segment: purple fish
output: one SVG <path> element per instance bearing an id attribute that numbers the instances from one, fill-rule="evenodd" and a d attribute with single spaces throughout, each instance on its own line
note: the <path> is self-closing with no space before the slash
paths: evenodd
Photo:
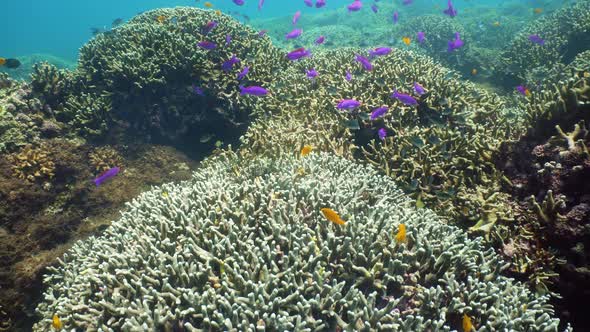
<path id="1" fill-rule="evenodd" d="M 209 33 L 215 28 L 218 26 L 218 22 L 214 21 L 209 21 L 204 27 L 203 25 L 203 30 L 204 34 L 208 34 Z"/>
<path id="2" fill-rule="evenodd" d="M 258 36 L 260 37 L 264 37 L 266 35 L 267 31 L 268 30 L 261 30 L 258 32 Z"/>
<path id="3" fill-rule="evenodd" d="M 364 69 L 368 71 L 371 71 L 373 68 L 372 64 L 370 62 L 367 58 L 357 54 L 355 57 L 355 60 L 360 63 L 361 63 Z"/>
<path id="4" fill-rule="evenodd" d="M 345 77 L 346 81 L 350 82 L 352 79 L 352 75 L 348 69 L 346 72 L 346 73 Z"/>
<path id="5" fill-rule="evenodd" d="M 530 94 L 530 92 L 526 86 L 520 85 L 516 87 L 516 90 L 521 94 L 525 96 L 531 95 Z"/>
<path id="6" fill-rule="evenodd" d="M 399 19 L 399 15 L 397 11 L 396 10 L 393 14 L 393 15 L 392 19 L 394 24 L 398 24 L 397 23 Z"/>
<path id="7" fill-rule="evenodd" d="M 451 0 L 448 0 L 447 5 L 448 6 L 447 9 L 444 10 L 443 13 L 451 17 L 452 18 L 456 16 L 457 15 L 457 11 L 453 6 Z"/>
<path id="8" fill-rule="evenodd" d="M 408 5 L 412 4 L 413 0 L 403 0 L 402 4 L 404 5 Z"/>
<path id="9" fill-rule="evenodd" d="M 418 33 L 417 31 L 416 37 L 417 35 L 417 40 L 419 43 L 423 43 L 425 40 L 425 33 L 421 31 L 419 31 Z"/>
<path id="10" fill-rule="evenodd" d="M 529 35 L 528 39 L 532 42 L 536 44 L 541 45 L 541 46 L 545 44 L 545 40 L 540 37 L 540 36 L 536 34 L 533 34 Z"/>
<path id="11" fill-rule="evenodd" d="M 297 11 L 294 15 L 292 19 L 292 24 L 295 25 L 296 25 L 301 15 L 301 11 Z"/>
<path id="12" fill-rule="evenodd" d="M 316 39 L 314 43 L 317 45 L 323 44 L 325 40 L 325 36 L 322 35 L 320 36 Z"/>
<path id="13" fill-rule="evenodd" d="M 459 32 L 455 32 L 455 39 L 450 41 L 448 41 L 448 52 L 451 52 L 462 47 L 464 45 L 464 41 L 461 40 Z"/>
<path id="14" fill-rule="evenodd" d="M 115 176 L 120 172 L 120 168 L 118 167 L 114 167 L 102 173 L 96 178 L 95 177 L 94 182 L 97 187 L 99 186 L 105 181 Z"/>
<path id="15" fill-rule="evenodd" d="M 336 107 L 339 109 L 343 109 L 350 110 L 354 109 L 360 106 L 361 104 L 362 103 L 358 101 L 353 99 L 343 99 L 339 101 Z"/>
<path id="16" fill-rule="evenodd" d="M 285 35 L 285 38 L 288 39 L 293 39 L 297 38 L 302 35 L 303 30 L 297 28 L 293 30 Z"/>
<path id="17" fill-rule="evenodd" d="M 313 1 L 311 0 L 304 0 L 305 5 L 307 5 L 309 7 L 313 7 Z"/>
<path id="18" fill-rule="evenodd" d="M 192 90 L 195 94 L 200 96 L 204 96 L 204 92 L 203 89 L 193 84 L 192 86 Z"/>
<path id="19" fill-rule="evenodd" d="M 238 72 L 237 79 L 239 80 L 243 80 L 249 72 L 249 66 L 245 66 L 240 72 L 239 74 Z"/>
<path id="20" fill-rule="evenodd" d="M 392 49 L 388 47 L 379 47 L 372 50 L 371 51 L 370 49 L 369 54 L 371 58 L 378 56 L 384 56 L 388 54 L 392 51 Z"/>
<path id="21" fill-rule="evenodd" d="M 353 0 L 355 1 L 351 4 L 347 6 L 347 8 L 349 12 L 358 11 L 362 8 L 362 2 L 359 0 Z"/>
<path id="22" fill-rule="evenodd" d="M 382 106 L 384 107 L 379 107 L 374 109 L 371 113 L 370 118 L 370 120 L 374 120 L 386 114 L 388 110 L 388 107 Z"/>
<path id="23" fill-rule="evenodd" d="M 421 96 L 421 95 L 425 94 L 426 91 L 425 90 L 419 83 L 415 82 L 414 83 L 414 89 L 416 93 L 417 94 Z"/>
<path id="24" fill-rule="evenodd" d="M 318 76 L 318 72 L 313 68 L 311 69 L 309 69 L 306 73 L 307 77 L 311 79 L 313 79 Z"/>
<path id="25" fill-rule="evenodd" d="M 408 105 L 416 105 L 418 104 L 416 99 L 409 95 L 397 92 L 398 91 L 394 91 L 394 93 L 390 96 L 402 102 L 403 104 Z"/>
<path id="26" fill-rule="evenodd" d="M 264 4 L 265 0 L 259 0 L 258 5 L 258 10 L 260 11 L 262 8 Z"/>
<path id="27" fill-rule="evenodd" d="M 214 43 L 209 41 L 202 41 L 197 44 L 198 47 L 208 50 L 212 50 L 216 48 L 218 46 Z"/>
<path id="28" fill-rule="evenodd" d="M 385 129 L 386 128 L 380 128 L 378 131 L 378 137 L 382 140 L 383 140 L 387 137 L 387 133 Z"/>
<path id="29" fill-rule="evenodd" d="M 232 0 L 236 5 L 240 6 L 244 5 L 245 1 L 243 0 Z"/>
<path id="30" fill-rule="evenodd" d="M 378 13 L 378 8 L 376 4 L 372 4 L 374 5 L 371 5 L 370 9 L 371 7 L 371 9 L 374 13 Z"/>
<path id="31" fill-rule="evenodd" d="M 326 1 L 324 0 L 316 0 L 315 7 L 317 8 L 321 8 L 325 6 L 326 5 Z"/>
<path id="32" fill-rule="evenodd" d="M 229 46 L 232 40 L 231 36 L 230 34 L 226 34 L 225 41 L 226 41 L 225 45 L 228 46 Z"/>
<path id="33" fill-rule="evenodd" d="M 241 60 L 234 55 L 232 55 L 232 57 L 224 62 L 223 62 L 222 66 L 222 70 L 227 72 L 231 70 L 236 63 L 237 65 L 240 61 Z"/>
<path id="34" fill-rule="evenodd" d="M 245 87 L 240 85 L 240 95 L 264 96 L 266 96 L 269 92 L 265 88 L 258 86 L 251 86 Z"/>
<path id="35" fill-rule="evenodd" d="M 305 49 L 306 48 L 299 48 L 292 51 L 287 54 L 287 58 L 290 60 L 298 60 L 305 57 L 310 57 L 311 55 L 310 51 Z"/>

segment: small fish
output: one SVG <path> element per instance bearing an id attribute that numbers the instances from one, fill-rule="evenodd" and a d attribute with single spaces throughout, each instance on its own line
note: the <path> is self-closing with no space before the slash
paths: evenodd
<path id="1" fill-rule="evenodd" d="M 399 15 L 397 11 L 396 10 L 393 14 L 392 19 L 394 24 L 397 24 L 399 19 Z"/>
<path id="2" fill-rule="evenodd" d="M 471 71 L 471 75 L 474 76 L 476 76 L 478 74 L 478 70 L 475 68 L 474 67 Z"/>
<path id="3" fill-rule="evenodd" d="M 388 107 L 383 106 L 381 107 L 376 108 L 371 112 L 370 116 L 370 120 L 374 120 L 386 114 L 388 110 Z"/>
<path id="4" fill-rule="evenodd" d="M 259 0 L 258 3 L 258 10 L 260 11 L 262 8 L 264 4 L 265 0 Z"/>
<path id="5" fill-rule="evenodd" d="M 370 71 L 374 68 L 373 67 L 369 60 L 367 58 L 357 54 L 355 56 L 355 60 L 361 64 L 365 70 Z"/>
<path id="6" fill-rule="evenodd" d="M 0 67 L 4 66 L 7 68 L 14 69 L 18 68 L 21 64 L 21 63 L 18 59 L 10 58 L 0 58 Z"/>
<path id="7" fill-rule="evenodd" d="M 425 33 L 421 31 L 417 32 L 416 36 L 418 43 L 423 43 L 425 40 Z"/>
<path id="8" fill-rule="evenodd" d="M 205 95 L 203 89 L 193 84 L 192 87 L 191 91 L 197 95 L 202 96 L 204 96 Z"/>
<path id="9" fill-rule="evenodd" d="M 314 43 L 317 45 L 319 45 L 323 44 L 325 40 L 325 36 L 322 35 L 320 36 L 316 39 Z"/>
<path id="10" fill-rule="evenodd" d="M 264 96 L 265 96 L 269 93 L 268 90 L 262 87 L 258 86 L 250 86 L 246 87 L 242 86 L 238 86 L 240 87 L 240 95 Z"/>
<path id="11" fill-rule="evenodd" d="M 303 157 L 309 155 L 313 149 L 314 148 L 310 145 L 304 145 L 300 152 L 300 156 Z"/>
<path id="12" fill-rule="evenodd" d="M 342 109 L 351 110 L 361 106 L 361 102 L 358 101 L 353 99 L 343 99 L 339 101 L 336 107 L 338 109 Z"/>
<path id="13" fill-rule="evenodd" d="M 107 180 L 115 176 L 120 172 L 120 168 L 118 167 L 113 167 L 99 175 L 94 181 L 94 182 L 97 187 Z"/>
<path id="14" fill-rule="evenodd" d="M 313 1 L 311 0 L 304 0 L 304 4 L 309 7 L 313 7 Z"/>
<path id="15" fill-rule="evenodd" d="M 393 98 L 397 99 L 406 105 L 416 105 L 418 104 L 416 99 L 409 95 L 397 92 L 398 91 L 394 91 L 394 93 L 390 96 Z"/>
<path id="16" fill-rule="evenodd" d="M 404 5 L 408 5 L 412 4 L 413 0 L 403 0 L 402 4 Z"/>
<path id="17" fill-rule="evenodd" d="M 419 83 L 415 82 L 414 83 L 414 91 L 420 96 L 424 94 L 425 94 L 426 91 L 425 90 Z"/>
<path id="18" fill-rule="evenodd" d="M 374 13 L 378 13 L 378 6 L 376 4 L 372 4 L 370 8 L 371 8 L 371 9 Z"/>
<path id="19" fill-rule="evenodd" d="M 380 128 L 378 131 L 378 135 L 379 139 L 384 140 L 387 136 L 387 132 L 385 128 Z"/>
<path id="20" fill-rule="evenodd" d="M 450 52 L 451 52 L 460 48 L 464 45 L 464 41 L 462 40 L 461 40 L 459 32 L 455 32 L 455 39 L 450 41 L 448 41 L 448 47 L 447 51 Z"/>
<path id="21" fill-rule="evenodd" d="M 350 82 L 352 79 L 352 75 L 349 70 L 346 70 L 346 74 L 345 77 L 346 81 Z"/>
<path id="22" fill-rule="evenodd" d="M 218 26 L 218 22 L 214 21 L 210 21 L 206 23 L 204 27 L 203 25 L 203 30 L 204 34 L 208 34 L 209 33 L 215 28 Z"/>
<path id="23" fill-rule="evenodd" d="M 117 18 L 111 23 L 111 27 L 113 27 L 113 28 L 118 26 L 122 24 L 123 23 L 123 19 L 121 18 Z"/>
<path id="24" fill-rule="evenodd" d="M 57 330 L 61 330 L 63 328 L 63 324 L 60 319 L 58 315 L 56 314 L 54 314 L 52 318 L 52 327 Z"/>
<path id="25" fill-rule="evenodd" d="M 210 2 L 206 2 L 205 1 L 204 6 L 208 8 L 212 8 L 214 5 Z"/>
<path id="26" fill-rule="evenodd" d="M 234 4 L 239 5 L 237 6 L 241 6 L 244 5 L 245 1 L 243 0 L 232 0 Z"/>
<path id="27" fill-rule="evenodd" d="M 390 52 L 391 54 L 392 49 L 388 47 L 379 47 L 369 51 L 369 56 L 372 58 L 378 56 L 384 56 L 389 54 Z"/>
<path id="28" fill-rule="evenodd" d="M 227 46 L 229 46 L 232 40 L 232 38 L 230 34 L 226 34 L 225 41 L 226 41 L 225 44 Z"/>
<path id="29" fill-rule="evenodd" d="M 464 312 L 462 320 L 462 327 L 464 332 L 470 332 L 472 331 L 474 326 L 473 325 L 471 318 L 466 314 Z"/>
<path id="30" fill-rule="evenodd" d="M 265 29 L 261 30 L 258 32 L 258 37 L 264 37 L 266 35 L 267 31 L 268 30 L 263 30 Z"/>
<path id="31" fill-rule="evenodd" d="M 354 2 L 353 3 L 348 5 L 347 8 L 349 13 L 355 11 L 355 12 L 360 10 L 362 7 L 362 2 L 359 0 L 354 0 Z"/>
<path id="32" fill-rule="evenodd" d="M 301 16 L 301 11 L 297 11 L 294 15 L 292 19 L 292 25 L 296 25 L 298 21 Z"/>
<path id="33" fill-rule="evenodd" d="M 214 11 L 216 15 L 220 16 L 222 14 L 221 10 L 218 9 Z"/>
<path id="34" fill-rule="evenodd" d="M 306 72 L 306 76 L 311 79 L 313 79 L 318 76 L 318 72 L 313 68 L 311 69 L 310 69 Z"/>
<path id="35" fill-rule="evenodd" d="M 295 28 L 297 29 L 294 29 L 290 32 L 285 35 L 285 38 L 288 39 L 293 39 L 297 38 L 302 35 L 303 30 L 301 29 Z"/>
<path id="36" fill-rule="evenodd" d="M 545 40 L 540 37 L 540 36 L 536 34 L 533 34 L 529 35 L 528 39 L 532 42 L 536 44 L 541 45 L 541 46 L 545 44 Z"/>
<path id="37" fill-rule="evenodd" d="M 202 41 L 198 43 L 197 42 L 197 46 L 203 49 L 210 50 L 212 50 L 216 48 L 218 46 L 214 43 L 209 41 Z"/>
<path id="38" fill-rule="evenodd" d="M 166 16 L 162 15 L 159 15 L 156 19 L 159 23 L 163 24 L 166 20 Z"/>
<path id="39" fill-rule="evenodd" d="M 398 226 L 398 231 L 396 235 L 395 236 L 395 240 L 399 243 L 405 243 L 407 242 L 406 231 L 406 227 L 403 223 Z"/>
<path id="40" fill-rule="evenodd" d="M 410 45 L 411 41 L 410 37 L 406 37 L 408 36 L 402 38 L 403 43 L 407 45 L 408 46 Z"/>
<path id="41" fill-rule="evenodd" d="M 326 5 L 326 1 L 324 0 L 316 0 L 315 7 L 317 8 L 321 8 L 325 6 Z"/>
<path id="42" fill-rule="evenodd" d="M 249 66 L 245 66 L 240 72 L 239 74 L 238 72 L 237 79 L 239 80 L 243 80 L 249 72 Z"/>
<path id="43" fill-rule="evenodd" d="M 164 198 L 168 198 L 169 197 L 169 193 L 166 191 L 164 191 L 163 190 L 162 195 Z"/>
<path id="44" fill-rule="evenodd" d="M 493 26 L 498 27 L 502 24 L 498 21 L 496 21 L 492 23 Z"/>
<path id="45" fill-rule="evenodd" d="M 294 61 L 294 60 L 298 60 L 302 58 L 311 56 L 311 52 L 310 51 L 305 49 L 306 48 L 299 48 L 295 50 L 288 53 L 287 56 L 288 59 Z"/>
<path id="46" fill-rule="evenodd" d="M 516 90 L 521 94 L 528 97 L 531 95 L 530 91 L 526 86 L 520 85 L 516 87 Z"/>
<path id="47" fill-rule="evenodd" d="M 537 7 L 539 8 L 534 8 L 533 10 L 534 14 L 541 14 L 543 12 L 543 8 Z"/>
<path id="48" fill-rule="evenodd" d="M 223 71 L 227 72 L 233 69 L 233 66 L 239 63 L 240 63 L 240 59 L 238 58 L 234 55 L 232 55 L 232 57 L 224 62 L 223 63 L 221 67 Z"/>
<path id="49" fill-rule="evenodd" d="M 333 210 L 329 208 L 323 208 L 320 210 L 326 219 L 338 225 L 345 225 L 345 221 L 338 215 L 338 213 Z"/>
<path id="50" fill-rule="evenodd" d="M 443 12 L 444 14 L 449 16 L 452 18 L 453 18 L 457 15 L 457 11 L 453 6 L 451 0 L 448 0 L 447 5 L 447 10 L 446 8 Z"/>

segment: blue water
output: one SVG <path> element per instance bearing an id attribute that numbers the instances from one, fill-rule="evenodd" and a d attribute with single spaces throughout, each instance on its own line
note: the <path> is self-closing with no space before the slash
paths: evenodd
<path id="1" fill-rule="evenodd" d="M 20 0 L 16 1 L 2 1 L 2 18 L 0 22 L 0 57 L 15 57 L 37 53 L 49 54 L 72 61 L 76 60 L 78 49 L 92 37 L 90 27 L 110 27 L 113 20 L 117 18 L 129 19 L 140 12 L 156 8 L 182 6 L 203 7 L 204 0 L 198 2 L 194 0 L 173 1 L 161 0 L 103 0 L 99 1 L 79 0 L 61 0 L 51 1 L 29 0 Z M 254 19 L 292 15 L 297 10 L 301 10 L 304 15 L 345 7 L 351 0 L 327 0 L 326 7 L 319 9 L 306 7 L 302 0 L 266 0 L 262 11 L 257 10 L 258 0 L 246 0 L 245 6 L 238 6 L 229 0 L 211 0 L 216 9 L 224 11 L 238 11 L 247 15 Z M 454 1 L 455 6 L 460 10 L 469 6 L 487 4 L 489 5 L 507 3 L 499 0 Z M 415 0 L 414 6 L 446 6 L 446 0 Z M 552 1 L 524 0 L 532 6 L 545 6 Z M 369 10 L 368 5 L 374 1 L 365 1 L 365 10 Z M 391 0 L 381 0 L 381 3 L 391 3 Z M 561 0 L 553 3 L 563 3 Z M 402 3 L 397 0 L 393 3 Z"/>

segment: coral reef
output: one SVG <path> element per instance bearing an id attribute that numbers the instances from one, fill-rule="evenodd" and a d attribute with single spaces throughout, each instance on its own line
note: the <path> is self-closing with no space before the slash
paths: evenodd
<path id="1" fill-rule="evenodd" d="M 48 145 L 41 145 L 37 147 L 31 145 L 27 145 L 19 152 L 7 156 L 8 161 L 12 164 L 13 175 L 18 178 L 30 182 L 36 182 L 46 180 L 50 180 L 55 174 L 55 163 L 52 156 L 48 152 Z"/>
<path id="2" fill-rule="evenodd" d="M 268 327 L 279 330 L 368 329 L 416 331 L 431 329 L 459 329 L 462 314 L 472 316 L 477 328 L 541 331 L 556 330 L 558 323 L 544 296 L 535 296 L 520 284 L 499 275 L 503 264 L 492 250 L 485 250 L 478 241 L 469 240 L 462 231 L 444 224 L 431 212 L 410 207 L 411 202 L 390 180 L 369 167 L 359 165 L 329 154 L 313 154 L 301 159 L 255 159 L 247 162 L 229 153 L 208 161 L 205 167 L 195 172 L 193 180 L 148 191 L 129 204 L 129 209 L 100 236 L 78 242 L 43 279 L 48 288 L 37 310 L 42 320 L 34 326 L 34 331 L 48 330 L 53 315 L 58 315 L 66 329 L 82 328 L 91 330 L 180 329 L 195 331 L 203 329 L 251 331 Z M 346 221 L 345 225 L 333 225 L 318 212 L 327 206 L 337 209 Z M 393 238 L 401 222 L 408 226 L 407 244 Z M 308 171 L 305 176 L 297 176 L 300 166 Z"/>
<path id="3" fill-rule="evenodd" d="M 89 158 L 90 164 L 94 167 L 95 171 L 99 173 L 107 170 L 114 167 L 121 167 L 123 158 L 119 152 L 111 146 L 101 146 L 103 147 L 98 147 L 89 153 Z"/>

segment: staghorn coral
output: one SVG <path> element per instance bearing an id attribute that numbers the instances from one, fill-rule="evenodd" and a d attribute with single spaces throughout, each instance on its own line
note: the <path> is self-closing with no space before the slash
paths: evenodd
<path id="1" fill-rule="evenodd" d="M 361 166 L 329 154 L 312 154 L 304 159 L 256 159 L 245 162 L 230 152 L 207 161 L 204 168 L 194 173 L 193 180 L 149 191 L 130 203 L 128 211 L 101 235 L 77 243 L 44 280 L 48 288 L 43 302 L 36 309 L 42 320 L 34 326 L 34 331 L 47 331 L 54 313 L 60 317 L 66 329 L 105 330 L 166 329 L 251 331 L 265 329 L 309 331 L 335 329 L 421 331 L 431 329 L 459 329 L 461 314 L 473 316 L 477 328 L 491 330 L 556 331 L 558 323 L 544 296 L 535 296 L 522 285 L 499 275 L 503 264 L 492 250 L 484 250 L 479 242 L 468 239 L 462 231 L 444 224 L 429 210 L 415 210 L 408 205 L 412 202 L 388 179 L 369 167 Z M 346 219 L 346 225 L 338 226 L 326 220 L 318 211 L 327 205 L 335 209 Z M 409 244 L 399 244 L 394 239 L 394 232 L 402 221 L 407 226 Z M 307 169 L 306 176 L 297 176 L 297 168 Z"/>
<path id="2" fill-rule="evenodd" d="M 27 145 L 19 152 L 7 156 L 8 160 L 12 163 L 13 176 L 31 183 L 46 180 L 53 178 L 55 170 L 55 163 L 48 151 L 48 147 L 42 144 L 42 145 L 36 147 L 32 145 Z"/>
<path id="3" fill-rule="evenodd" d="M 57 110 L 63 104 L 65 97 L 73 92 L 72 72 L 64 69 L 60 69 L 53 65 L 46 62 L 42 62 L 34 65 L 30 83 L 34 95 L 41 99 L 50 107 L 54 110 Z"/>
<path id="4" fill-rule="evenodd" d="M 117 150 L 110 146 L 103 146 L 93 149 L 89 154 L 89 160 L 95 171 L 99 173 L 107 170 L 114 167 L 121 167 L 123 158 Z"/>

